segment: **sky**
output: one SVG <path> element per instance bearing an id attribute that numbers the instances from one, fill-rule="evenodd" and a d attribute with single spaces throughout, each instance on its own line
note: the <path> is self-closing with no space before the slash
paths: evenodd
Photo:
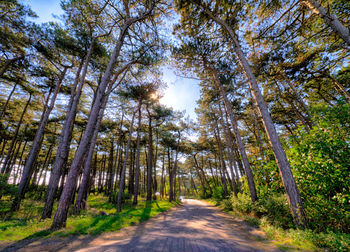
<path id="1" fill-rule="evenodd" d="M 190 116 L 191 120 L 196 120 L 196 115 L 194 111 L 196 106 L 196 102 L 199 98 L 200 94 L 200 90 L 199 81 L 194 80 L 181 77 L 175 75 L 174 70 L 169 66 L 165 66 L 162 68 L 163 74 L 163 81 L 167 84 L 167 88 L 164 91 L 164 96 L 160 100 L 161 103 L 176 110 L 181 111 L 185 111 L 185 117 Z M 26 2 L 39 17 L 33 21 L 40 23 L 42 22 L 55 21 L 54 15 L 59 15 L 63 13 L 62 9 L 60 7 L 60 0 L 24 0 L 24 4 Z"/>

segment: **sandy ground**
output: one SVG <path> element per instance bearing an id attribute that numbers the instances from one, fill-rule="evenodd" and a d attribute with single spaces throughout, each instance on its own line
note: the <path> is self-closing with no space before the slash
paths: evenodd
<path id="1" fill-rule="evenodd" d="M 5 248 L 1 251 L 77 251 L 81 252 L 120 251 L 160 251 L 185 252 L 206 251 L 277 251 L 279 250 L 270 242 L 266 240 L 263 232 L 246 224 L 242 221 L 236 220 L 229 215 L 221 211 L 216 207 L 206 202 L 197 200 L 189 200 L 184 200 L 184 204 L 138 225 L 121 229 L 119 232 L 107 233 L 94 237 L 88 236 L 42 239 L 30 241 L 21 241 Z"/>

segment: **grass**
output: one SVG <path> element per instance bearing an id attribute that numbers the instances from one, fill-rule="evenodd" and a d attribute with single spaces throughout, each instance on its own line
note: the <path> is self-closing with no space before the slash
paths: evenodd
<path id="1" fill-rule="evenodd" d="M 67 221 L 67 227 L 53 232 L 49 231 L 52 219 L 48 219 L 43 221 L 39 221 L 41 212 L 45 203 L 28 199 L 23 201 L 22 205 L 19 211 L 14 214 L 11 218 L 5 217 L 5 212 L 9 209 L 11 201 L 5 198 L 0 201 L 0 216 L 3 216 L 0 222 L 0 241 L 5 242 L 10 242 L 17 241 L 28 238 L 49 237 L 54 236 L 85 235 L 96 235 L 105 232 L 109 232 L 118 230 L 124 227 L 137 224 L 173 207 L 176 203 L 170 203 L 167 201 L 156 201 L 148 202 L 140 200 L 137 206 L 132 205 L 131 202 L 124 203 L 122 212 L 116 213 L 116 207 L 113 203 L 108 203 L 108 198 L 100 195 L 98 196 L 89 196 L 88 201 L 88 209 L 81 212 L 81 215 L 70 215 Z M 108 215 L 100 215 L 101 211 L 105 212 Z"/>
<path id="2" fill-rule="evenodd" d="M 207 201 L 220 207 L 224 211 L 234 216 L 244 220 L 246 222 L 251 225 L 259 228 L 266 233 L 268 239 L 273 241 L 274 244 L 281 250 L 288 250 L 319 251 L 350 251 L 350 235 L 346 233 L 337 233 L 330 231 L 326 233 L 319 233 L 309 229 L 288 228 L 284 229 L 273 224 L 265 217 L 259 218 L 251 214 L 244 214 L 238 211 L 227 208 L 227 201 L 220 202 L 213 199 L 208 199 Z"/>

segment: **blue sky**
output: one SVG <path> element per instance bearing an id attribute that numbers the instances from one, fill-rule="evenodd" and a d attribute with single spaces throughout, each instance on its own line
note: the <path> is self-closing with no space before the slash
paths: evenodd
<path id="1" fill-rule="evenodd" d="M 174 71 L 175 70 L 168 66 L 164 66 L 163 75 L 163 79 L 167 84 L 168 86 L 166 90 L 164 90 L 164 97 L 159 101 L 163 104 L 169 107 L 172 107 L 176 110 L 182 111 L 186 110 L 186 115 L 189 115 L 191 119 L 196 120 L 196 115 L 194 111 L 196 104 L 196 100 L 199 100 L 200 92 L 199 81 L 183 78 L 175 75 Z M 62 9 L 60 7 L 60 0 L 27 0 L 26 2 L 39 17 L 34 21 L 39 22 L 46 22 L 55 20 L 52 14 L 59 15 L 63 13 Z"/>

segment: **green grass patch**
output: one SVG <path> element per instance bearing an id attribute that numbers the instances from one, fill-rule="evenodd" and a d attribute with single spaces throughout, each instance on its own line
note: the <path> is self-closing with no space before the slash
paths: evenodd
<path id="1" fill-rule="evenodd" d="M 10 218 L 4 213 L 9 207 L 10 202 L 3 200 L 0 201 L 0 212 L 2 219 L 0 222 L 0 241 L 7 242 L 17 241 L 28 238 L 48 237 L 55 236 L 82 235 L 90 234 L 95 235 L 105 232 L 109 232 L 118 230 L 124 227 L 137 224 L 173 207 L 176 203 L 170 203 L 167 201 L 156 201 L 148 202 L 140 200 L 137 206 L 132 205 L 130 201 L 124 203 L 122 212 L 117 213 L 115 204 L 108 203 L 108 198 L 104 196 L 89 196 L 88 201 L 88 209 L 81 212 L 81 215 L 70 215 L 65 228 L 52 232 L 48 230 L 52 222 L 52 218 L 44 221 L 39 221 L 41 212 L 45 203 L 31 200 L 24 200 L 22 205 L 19 211 L 13 214 Z M 101 215 L 101 210 L 108 215 Z"/>

